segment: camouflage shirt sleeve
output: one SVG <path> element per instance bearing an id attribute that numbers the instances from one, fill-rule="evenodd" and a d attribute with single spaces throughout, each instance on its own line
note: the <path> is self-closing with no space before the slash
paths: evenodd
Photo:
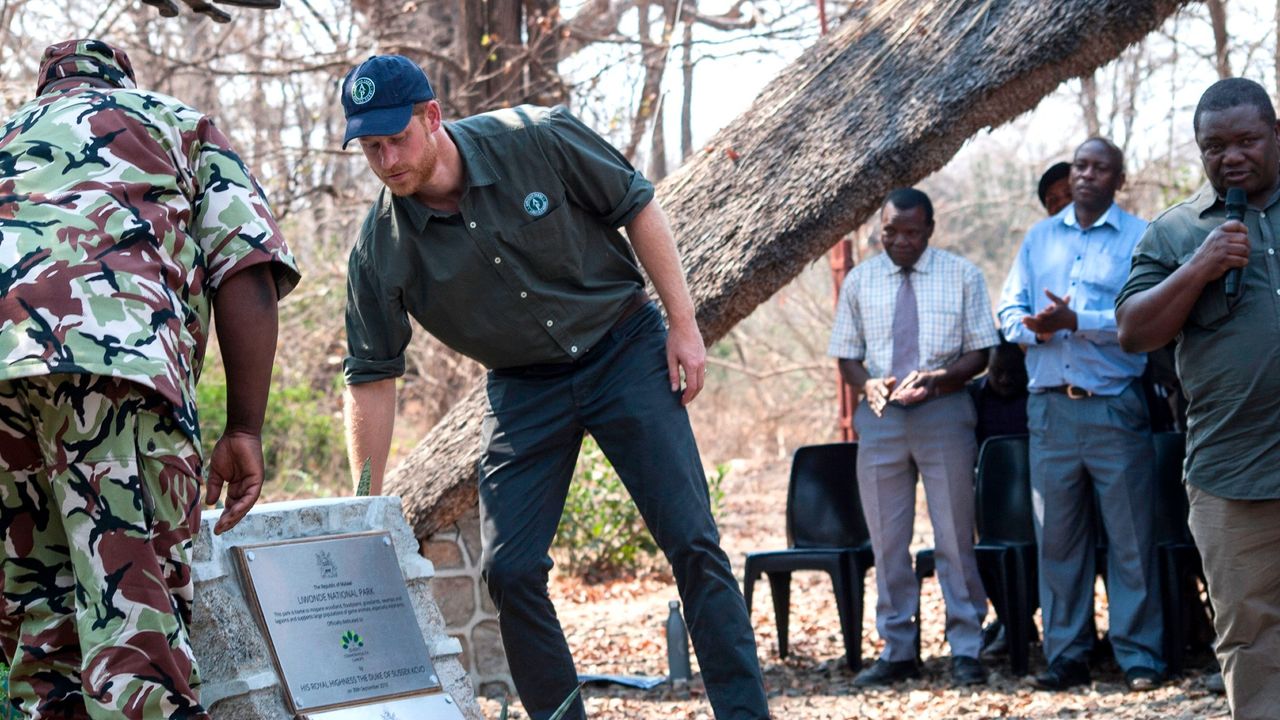
<path id="1" fill-rule="evenodd" d="M 272 262 L 278 297 L 282 298 L 295 287 L 299 279 L 297 266 L 274 219 L 263 192 L 227 138 L 208 117 L 201 116 L 194 129 L 184 134 L 193 187 L 191 232 L 199 243 L 206 259 L 209 287 L 216 291 L 224 280 L 242 269 L 265 262 Z"/>

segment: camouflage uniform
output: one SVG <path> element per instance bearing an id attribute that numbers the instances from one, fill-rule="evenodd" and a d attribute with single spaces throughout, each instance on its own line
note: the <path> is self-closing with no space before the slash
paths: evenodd
<path id="1" fill-rule="evenodd" d="M 280 297 L 297 283 L 297 270 L 258 185 L 212 120 L 171 97 L 136 89 L 125 54 L 103 42 L 82 40 L 61 43 L 46 50 L 36 97 L 0 128 L 0 521 L 1 643 L 12 666 L 11 699 L 29 717 L 207 718 L 197 698 L 198 677 L 187 633 L 192 596 L 189 564 L 192 534 L 198 526 L 201 465 L 195 386 L 207 338 L 212 295 L 226 278 L 249 266 L 270 262 Z"/>

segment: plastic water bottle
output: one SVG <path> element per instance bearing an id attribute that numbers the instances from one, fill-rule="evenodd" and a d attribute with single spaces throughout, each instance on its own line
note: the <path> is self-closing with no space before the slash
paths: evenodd
<path id="1" fill-rule="evenodd" d="M 669 679 L 673 684 L 677 682 L 688 682 L 692 676 L 691 671 L 687 630 L 680 611 L 680 602 L 672 599 L 669 603 L 670 612 L 666 623 L 666 632 Z"/>

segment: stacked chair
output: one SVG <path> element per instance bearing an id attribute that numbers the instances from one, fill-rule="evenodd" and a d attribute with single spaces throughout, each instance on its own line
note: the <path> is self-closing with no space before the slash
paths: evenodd
<path id="1" fill-rule="evenodd" d="M 861 669 L 861 631 L 865 574 L 874 562 L 869 536 L 859 499 L 856 478 L 857 446 L 854 442 L 804 446 L 795 451 L 791 468 L 786 507 L 787 549 L 749 553 L 745 561 L 744 593 L 749 614 L 755 581 L 763 574 L 768 576 L 777 625 L 779 656 L 788 655 L 790 580 L 793 570 L 815 570 L 827 572 L 832 579 L 848 665 L 854 671 Z"/>
<path id="2" fill-rule="evenodd" d="M 1029 442 L 1026 434 L 989 437 L 980 448 L 976 471 L 975 518 L 978 536 L 975 553 L 980 576 L 998 616 L 1005 625 L 1011 670 L 1016 675 L 1024 675 L 1029 671 L 1030 645 L 1036 637 L 1034 612 L 1038 605 L 1037 560 L 1030 481 Z M 916 575 L 919 582 L 935 573 L 934 549 L 925 549 L 918 552 L 916 558 Z M 919 654 L 919 622 L 917 617 L 917 654 Z"/>

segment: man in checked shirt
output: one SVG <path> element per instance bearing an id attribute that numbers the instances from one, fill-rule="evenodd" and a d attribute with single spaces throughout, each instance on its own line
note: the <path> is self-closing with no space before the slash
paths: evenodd
<path id="1" fill-rule="evenodd" d="M 934 228 L 932 205 L 927 195 L 913 188 L 891 191 L 881 212 L 881 238 L 885 252 L 854 268 L 842 286 L 828 355 L 836 357 L 843 377 L 866 397 L 856 411 L 854 420 L 860 443 L 856 469 L 860 496 L 870 534 L 877 568 L 877 629 L 885 645 L 880 658 L 854 680 L 858 686 L 887 685 L 919 675 L 914 642 L 919 595 L 909 553 L 913 527 L 917 472 L 923 481 L 936 543 L 938 575 L 946 598 L 947 638 L 952 650 L 952 678 L 956 685 L 984 684 L 988 673 L 978 659 L 986 600 L 973 553 L 974 517 L 973 468 L 976 457 L 975 410 L 967 393 L 957 391 L 987 366 L 988 350 L 999 342 L 984 278 L 976 265 L 952 253 L 927 247 Z"/>

